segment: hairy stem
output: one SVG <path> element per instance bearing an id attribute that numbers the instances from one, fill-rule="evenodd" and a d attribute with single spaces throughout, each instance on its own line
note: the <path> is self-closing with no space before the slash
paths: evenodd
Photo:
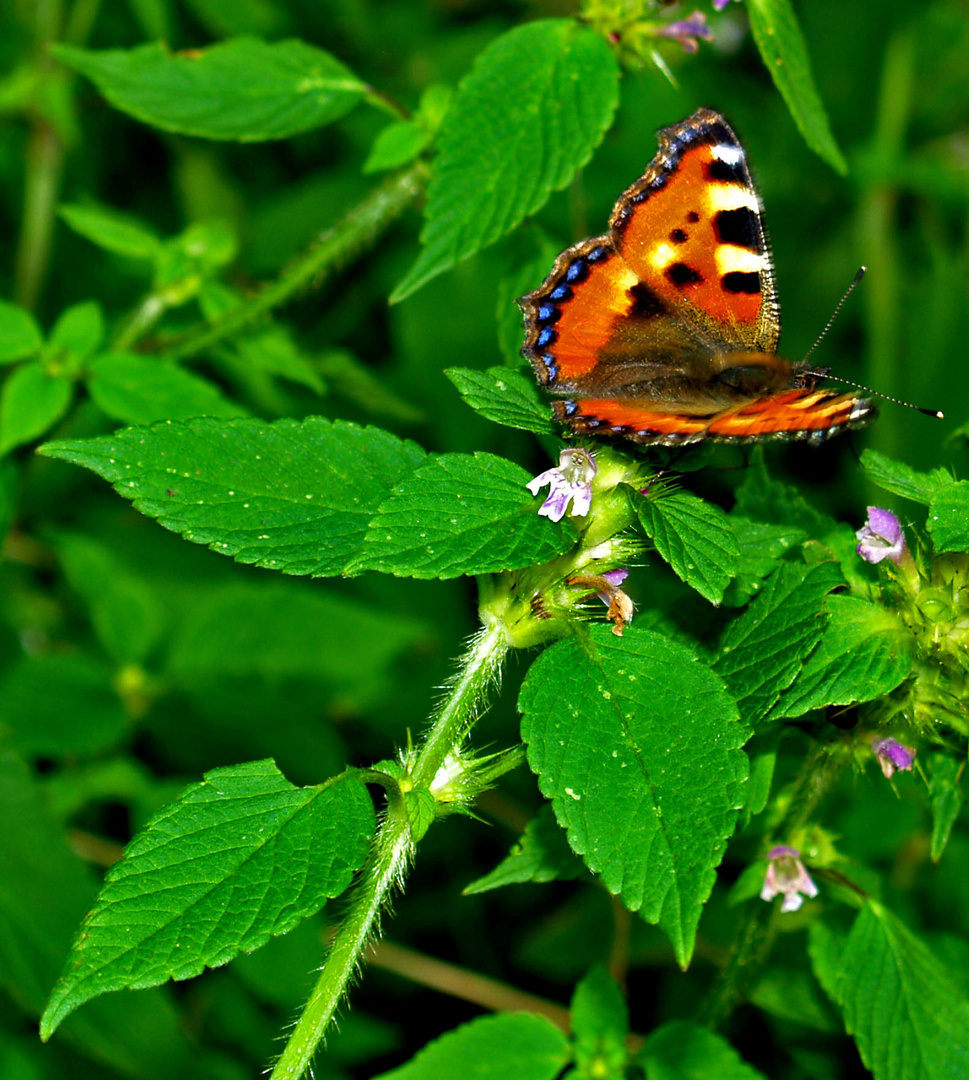
<path id="1" fill-rule="evenodd" d="M 391 802 L 373 843 L 368 859 L 352 892 L 346 913 L 338 928 L 321 974 L 299 1021 L 271 1075 L 271 1080 L 297 1080 L 308 1068 L 317 1047 L 346 992 L 350 980 L 363 959 L 365 949 L 393 888 L 402 882 L 415 845 L 404 806 Z M 500 624 L 477 634 L 422 746 L 416 754 L 411 774 L 415 786 L 430 784 L 449 754 L 457 750 L 479 713 L 483 698 L 494 680 L 508 647 Z"/>
<path id="2" fill-rule="evenodd" d="M 309 251 L 291 265 L 277 280 L 226 313 L 216 322 L 187 337 L 164 353 L 165 358 L 179 360 L 194 356 L 233 336 L 241 329 L 280 305 L 313 282 L 320 283 L 372 246 L 389 226 L 423 190 L 427 177 L 427 167 L 421 162 L 391 177 L 367 196 L 335 226 L 325 232 Z"/>

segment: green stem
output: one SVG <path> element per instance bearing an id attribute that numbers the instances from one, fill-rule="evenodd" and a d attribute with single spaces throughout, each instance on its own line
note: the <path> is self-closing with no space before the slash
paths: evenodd
<path id="1" fill-rule="evenodd" d="M 117 350 L 130 349 L 158 320 L 166 311 L 168 306 L 163 298 L 154 293 L 149 293 L 142 301 L 132 314 L 113 343 L 113 348 Z"/>
<path id="2" fill-rule="evenodd" d="M 414 847 L 405 808 L 390 806 L 378 831 L 369 856 L 351 896 L 350 902 L 308 1003 L 271 1075 L 270 1080 L 297 1080 L 309 1067 L 316 1049 L 345 994 L 352 975 L 362 961 L 363 953 L 393 888 L 402 884 Z M 508 647 L 502 627 L 496 626 L 480 632 L 473 641 L 455 681 L 414 761 L 412 775 L 415 785 L 430 783 L 450 753 L 457 750 L 479 713 L 485 693 L 492 684 Z"/>
<path id="3" fill-rule="evenodd" d="M 775 905 L 756 901 L 745 905 L 735 936 L 729 962 L 722 971 L 700 1011 L 699 1021 L 712 1029 L 721 1027 L 755 981 L 768 957 L 773 939 Z M 793 836 L 805 826 L 838 773 L 835 764 L 823 747 L 815 746 L 808 754 L 796 779 L 786 813 L 774 834 L 782 839 Z"/>
<path id="4" fill-rule="evenodd" d="M 217 322 L 196 332 L 165 352 L 166 359 L 180 360 L 196 355 L 231 337 L 241 329 L 281 304 L 315 280 L 317 284 L 340 269 L 373 245 L 386 229 L 423 190 L 427 177 L 427 166 L 420 162 L 393 176 L 366 197 L 334 227 L 323 234 L 316 244 L 274 282 L 246 301 L 231 309 Z"/>

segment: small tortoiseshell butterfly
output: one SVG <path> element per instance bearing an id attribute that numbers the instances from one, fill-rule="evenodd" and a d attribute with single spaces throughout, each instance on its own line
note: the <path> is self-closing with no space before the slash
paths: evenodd
<path id="1" fill-rule="evenodd" d="M 761 204 L 737 137 L 718 112 L 702 108 L 686 120 L 658 132 L 660 149 L 641 178 L 624 192 L 612 210 L 609 233 L 581 241 L 560 254 L 544 284 L 519 300 L 527 330 L 522 353 L 531 361 L 541 386 L 566 399 L 554 402 L 555 417 L 577 433 L 622 436 L 642 444 L 674 446 L 710 439 L 733 442 L 803 439 L 815 445 L 842 429 L 864 425 L 876 414 L 871 402 L 855 395 L 815 388 L 820 373 L 805 362 L 791 363 L 776 356 L 780 325 L 771 257 L 761 217 Z"/>

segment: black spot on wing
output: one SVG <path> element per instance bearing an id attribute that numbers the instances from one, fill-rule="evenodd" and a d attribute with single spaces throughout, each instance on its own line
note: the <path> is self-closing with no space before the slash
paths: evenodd
<path id="1" fill-rule="evenodd" d="M 724 275 L 721 280 L 722 288 L 726 291 L 732 293 L 759 294 L 761 290 L 760 274 L 756 272 L 749 272 L 733 271 Z"/>
<path id="2" fill-rule="evenodd" d="M 688 222 L 693 223 L 697 223 L 700 219 L 699 214 L 695 211 L 690 211 L 687 215 Z"/>
<path id="3" fill-rule="evenodd" d="M 649 287 L 641 282 L 627 289 L 627 293 L 631 301 L 631 306 L 627 312 L 627 316 L 643 319 L 651 319 L 663 315 L 666 310 L 665 305 Z"/>
<path id="4" fill-rule="evenodd" d="M 688 238 L 687 232 L 679 228 L 674 228 L 669 235 L 669 240 L 675 244 L 683 244 Z"/>
<path id="5" fill-rule="evenodd" d="M 744 206 L 735 209 L 719 211 L 714 218 L 714 224 L 718 239 L 722 243 L 740 246 L 759 251 L 758 215 L 748 207 Z"/>
<path id="6" fill-rule="evenodd" d="M 708 180 L 716 182 L 734 183 L 746 186 L 747 181 L 741 158 L 735 164 L 717 158 L 715 158 L 706 165 L 705 171 Z"/>
<path id="7" fill-rule="evenodd" d="M 689 284 L 696 284 L 702 282 L 702 275 L 695 269 L 681 262 L 670 265 L 665 272 L 665 276 L 674 286 L 683 287 Z"/>

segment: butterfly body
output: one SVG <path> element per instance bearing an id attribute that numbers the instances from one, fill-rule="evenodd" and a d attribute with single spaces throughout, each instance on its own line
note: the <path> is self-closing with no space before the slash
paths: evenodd
<path id="1" fill-rule="evenodd" d="M 773 439 L 805 439 L 815 444 L 845 427 L 862 426 L 875 412 L 866 399 L 816 388 L 818 373 L 804 364 L 791 363 L 775 355 L 781 326 L 773 270 L 758 196 L 737 137 L 719 114 L 702 108 L 689 118 L 659 132 L 660 149 L 644 175 L 621 195 L 611 215 L 609 233 L 579 242 L 560 254 L 542 286 L 519 300 L 525 319 L 524 355 L 531 361 L 539 383 L 560 399 L 553 404 L 556 417 L 577 433 L 622 436 L 642 444 L 681 445 L 706 439 L 739 442 Z"/>

